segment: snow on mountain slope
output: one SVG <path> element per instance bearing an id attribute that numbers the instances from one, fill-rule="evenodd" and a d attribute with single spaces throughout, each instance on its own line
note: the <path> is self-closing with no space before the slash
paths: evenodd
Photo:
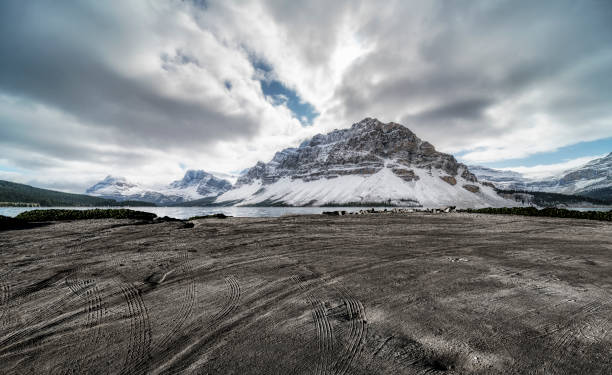
<path id="1" fill-rule="evenodd" d="M 216 203 L 236 203 L 240 205 L 267 204 L 305 205 L 390 203 L 396 205 L 436 207 L 446 205 L 454 205 L 460 207 L 511 206 L 517 203 L 501 198 L 491 187 L 479 183 L 465 165 L 458 163 L 452 155 L 437 152 L 431 144 L 421 140 L 411 131 L 400 124 L 392 123 L 385 124 L 375 119 L 367 118 L 347 129 L 337 130 L 325 135 L 320 134 L 303 143 L 297 148 L 289 148 L 276 153 L 272 161 L 266 164 L 259 162 L 239 178 L 233 189 L 219 196 Z"/>
<path id="2" fill-rule="evenodd" d="M 604 157 L 593 160 L 580 167 L 566 171 L 557 181 L 561 192 L 574 194 L 578 194 L 600 189 L 612 187 L 612 152 Z"/>
<path id="3" fill-rule="evenodd" d="M 415 174 L 419 177 L 419 181 L 406 181 L 394 174 L 390 168 L 384 168 L 368 177 L 357 174 L 341 176 L 331 179 L 321 179 L 313 181 L 293 180 L 289 177 L 284 177 L 274 183 L 263 188 L 263 183 L 259 181 L 231 190 L 217 198 L 217 202 L 230 201 L 240 201 L 239 205 L 254 205 L 264 203 L 272 204 L 281 202 L 292 206 L 336 204 L 340 205 L 352 203 L 389 203 L 393 205 L 435 207 L 450 205 L 462 207 L 511 206 L 515 203 L 499 197 L 491 187 L 478 185 L 480 191 L 474 193 L 463 188 L 458 188 L 447 183 L 440 179 L 440 175 L 436 170 L 415 169 Z M 456 184 L 471 184 L 474 182 L 465 180 L 459 177 Z"/>
<path id="4" fill-rule="evenodd" d="M 108 175 L 106 178 L 87 189 L 85 193 L 98 196 L 113 197 L 117 197 L 130 196 L 142 194 L 146 190 L 134 183 L 129 182 L 123 177 L 119 177 Z"/>
<path id="5" fill-rule="evenodd" d="M 147 188 L 135 183 L 129 182 L 123 177 L 108 176 L 85 191 L 88 194 L 122 201 L 125 200 L 138 200 L 150 202 L 158 204 L 168 204 L 179 203 L 209 197 L 214 197 L 230 189 L 231 185 L 228 181 L 220 179 L 207 172 L 200 170 L 188 170 L 182 180 L 174 181 L 165 188 L 159 189 Z"/>
<path id="6" fill-rule="evenodd" d="M 493 183 L 497 188 L 504 189 L 511 189 L 520 184 L 524 184 L 530 181 L 530 180 L 526 178 L 520 173 L 507 170 L 500 170 L 479 166 L 468 166 L 469 170 L 477 177 L 479 181 L 484 181 Z"/>
<path id="7" fill-rule="evenodd" d="M 180 196 L 186 201 L 217 196 L 231 189 L 232 185 L 231 183 L 223 179 L 218 178 L 213 175 L 202 170 L 188 170 L 185 174 L 182 180 L 177 180 L 169 184 L 168 188 L 161 190 L 160 192 L 166 195 Z"/>
<path id="8" fill-rule="evenodd" d="M 502 171 L 481 167 L 470 167 L 470 170 L 476 175 L 479 180 L 491 182 L 499 189 L 549 192 L 565 194 L 590 195 L 594 192 L 601 191 L 612 188 L 612 152 L 606 156 L 591 161 L 579 167 L 568 170 L 556 176 L 544 179 L 528 179 L 524 177 L 519 173 L 510 171 Z M 612 199 L 609 194 L 600 198 Z"/>
<path id="9" fill-rule="evenodd" d="M 85 193 L 90 195 L 122 201 L 129 200 L 134 200 L 150 202 L 158 204 L 169 204 L 183 201 L 183 198 L 178 196 L 169 196 L 147 188 L 135 183 L 129 182 L 123 177 L 106 176 L 106 178 L 87 189 Z"/>

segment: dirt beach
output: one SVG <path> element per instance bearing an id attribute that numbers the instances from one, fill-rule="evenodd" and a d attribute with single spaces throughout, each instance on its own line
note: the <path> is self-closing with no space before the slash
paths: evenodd
<path id="1" fill-rule="evenodd" d="M 239 218 L 195 220 L 193 228 L 182 222 L 143 224 L 133 220 L 90 220 L 55 223 L 35 228 L 0 232 L 0 373 L 12 374 L 124 373 L 271 374 L 497 374 L 612 374 L 612 223 L 583 220 L 490 215 L 412 213 L 330 217 L 322 215 L 256 219 Z"/>

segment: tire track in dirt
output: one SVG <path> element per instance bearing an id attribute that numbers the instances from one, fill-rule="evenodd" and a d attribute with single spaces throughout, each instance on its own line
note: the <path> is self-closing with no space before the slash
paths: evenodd
<path id="1" fill-rule="evenodd" d="M 10 301 L 12 292 L 11 288 L 11 284 L 4 279 L 8 276 L 8 272 L 7 274 L 3 274 L 0 280 L 0 327 L 4 327 L 9 324 L 9 318 L 8 314 L 10 309 L 9 301 Z"/>
<path id="2" fill-rule="evenodd" d="M 595 314 L 599 310 L 603 308 L 605 304 L 598 298 L 579 307 L 575 310 L 561 323 L 557 323 L 545 322 L 536 329 L 542 333 L 538 335 L 529 337 L 532 341 L 533 339 L 544 340 L 549 338 L 550 351 L 558 354 L 551 357 L 550 368 L 559 368 L 559 362 L 563 361 L 568 355 L 570 351 L 574 349 L 573 343 L 578 340 L 580 333 L 579 325 Z"/>
<path id="3" fill-rule="evenodd" d="M 120 288 L 125 299 L 128 310 L 128 315 L 130 319 L 130 328 L 129 341 L 125 360 L 121 374 L 129 374 L 133 373 L 134 369 L 138 369 L 141 364 L 149 359 L 151 342 L 151 329 L 148 312 L 139 290 L 130 283 L 124 283 Z"/>
<path id="4" fill-rule="evenodd" d="M 165 373 L 172 374 L 181 372 L 190 367 L 199 350 L 211 345 L 215 340 L 220 340 L 217 346 L 222 345 L 221 339 L 234 329 L 245 326 L 262 314 L 261 311 L 269 311 L 279 308 L 282 302 L 290 298 L 294 298 L 305 292 L 300 286 L 294 285 L 269 292 L 245 302 L 249 309 L 238 314 L 234 319 L 218 322 L 215 329 L 208 334 L 202 336 L 195 342 L 189 344 L 165 363 L 161 363 L 153 373 Z M 323 280 L 326 284 L 345 275 L 365 270 L 373 270 L 392 263 L 400 264 L 405 261 L 411 261 L 428 255 L 424 253 L 417 256 L 403 254 L 386 257 L 376 262 L 361 263 L 356 265 L 343 268 L 303 282 L 302 284 L 308 291 Z M 359 339 L 351 347 L 355 347 L 354 351 L 359 353 L 363 344 L 360 343 L 365 339 Z M 455 249 L 446 249 L 429 253 L 444 255 Z M 364 312 L 360 313 L 361 307 L 357 306 L 355 316 L 359 318 Z M 349 366 L 357 355 L 349 355 Z M 363 319 L 359 324 L 365 324 L 367 320 Z M 365 338 L 365 334 L 357 334 Z M 213 350 L 209 348 L 206 352 Z"/>
<path id="5" fill-rule="evenodd" d="M 161 339 L 157 342 L 153 342 L 150 348 L 151 357 L 160 360 L 166 356 L 165 350 L 171 342 L 177 340 L 181 330 L 188 319 L 192 316 L 197 300 L 197 294 L 196 283 L 192 274 L 193 268 L 189 254 L 185 253 L 178 256 L 183 261 L 176 267 L 166 271 L 159 282 L 161 284 L 167 275 L 174 272 L 176 270 L 180 270 L 183 276 L 188 275 L 186 279 L 187 286 L 183 287 L 181 302 L 172 325 L 170 329 L 165 332 Z M 153 364 L 149 361 L 143 361 L 133 368 L 132 373 L 140 374 L 149 372 L 149 368 Z"/>
<path id="6" fill-rule="evenodd" d="M 148 258 L 166 260 L 169 254 L 165 250 L 140 253 L 121 252 L 112 257 L 109 262 L 112 271 L 117 275 L 113 283 L 118 291 L 118 295 L 122 297 L 125 310 L 114 311 L 118 316 L 129 319 L 129 338 L 124 354 L 124 363 L 121 369 L 120 374 L 143 374 L 148 372 L 151 364 L 151 358 L 158 355 L 160 350 L 177 335 L 181 327 L 191 314 L 195 305 L 195 280 L 191 277 L 187 278 L 187 287 L 184 292 L 185 299 L 180 303 L 178 311 L 170 329 L 166 331 L 158 342 L 153 342 L 153 329 L 150 319 L 148 309 L 142 297 L 146 293 L 156 288 L 155 284 L 166 286 L 165 280 L 167 276 L 179 269 L 183 270 L 185 275 L 190 274 L 193 268 L 188 258 L 188 254 L 184 253 L 178 255 L 180 262 L 178 266 L 164 271 L 162 277 L 154 281 L 148 280 L 138 288 L 132 283 L 128 281 L 131 275 L 127 274 L 123 267 L 131 268 L 135 262 L 141 263 Z"/>
<path id="7" fill-rule="evenodd" d="M 204 324 L 205 329 L 209 329 L 213 328 L 213 334 L 220 329 L 219 326 L 223 324 L 226 319 L 237 309 L 242 293 L 240 285 L 238 281 L 234 275 L 227 275 L 224 279 L 227 289 L 228 296 L 226 302 L 223 307 L 206 322 Z M 153 373 L 158 373 L 162 372 L 169 373 L 178 373 L 186 369 L 190 364 L 176 359 L 180 357 L 190 356 L 194 348 L 194 345 L 189 345 L 180 352 L 169 358 L 168 353 L 160 353 L 155 359 L 159 366 Z"/>
<path id="8" fill-rule="evenodd" d="M 577 329 L 578 333 L 578 336 L 582 338 L 583 340 L 592 344 L 597 344 L 603 341 L 610 330 L 610 320 L 611 312 L 608 310 L 601 315 L 603 316 L 597 318 L 593 317 L 586 319 L 579 324 Z"/>
<path id="9" fill-rule="evenodd" d="M 81 279 L 77 275 L 85 270 L 87 266 L 80 266 L 72 273 L 66 277 L 65 284 L 72 293 L 79 298 L 82 303 L 79 308 L 86 317 L 83 326 L 87 334 L 81 335 L 82 339 L 75 348 L 74 356 L 60 366 L 63 374 L 74 373 L 88 373 L 92 368 L 95 357 L 91 355 L 99 348 L 103 333 L 103 328 L 102 321 L 105 314 L 107 314 L 107 310 L 102 298 L 101 291 L 94 279 Z"/>
<path id="10" fill-rule="evenodd" d="M 85 327 L 89 329 L 96 327 L 99 327 L 94 332 L 95 342 L 99 341 L 99 336 L 101 332 L 99 328 L 101 321 L 106 309 L 102 302 L 101 292 L 95 280 L 91 279 L 81 279 L 76 277 L 76 272 L 66 277 L 65 282 L 66 286 L 78 297 L 82 300 L 84 305 L 83 307 L 84 311 L 87 315 L 86 320 Z"/>
<path id="11" fill-rule="evenodd" d="M 300 263 L 291 257 L 296 256 L 303 256 L 318 253 L 324 254 L 326 250 L 336 249 L 339 247 L 335 244 L 329 244 L 331 245 L 315 248 L 317 249 L 291 250 L 280 253 L 263 256 L 253 256 L 243 260 L 234 261 L 227 264 L 212 268 L 207 270 L 209 272 L 219 272 L 235 267 L 264 262 L 268 262 L 279 259 L 289 259 L 294 266 Z M 434 255 L 444 255 L 448 253 L 452 253 L 454 250 L 463 248 L 462 245 L 454 248 L 450 248 L 443 250 L 433 250 L 429 252 L 405 254 L 390 256 L 381 259 L 373 263 L 358 265 L 347 269 L 347 272 L 338 271 L 338 276 L 352 272 L 353 270 L 358 271 L 362 269 L 367 270 L 369 265 L 382 266 L 389 264 L 396 261 L 406 261 L 413 260 Z"/>
<path id="12" fill-rule="evenodd" d="M 361 301 L 350 296 L 346 296 L 344 300 L 345 305 L 350 323 L 350 331 L 348 341 L 348 347 L 345 354 L 338 358 L 333 367 L 335 369 L 334 373 L 338 375 L 342 375 L 346 374 L 348 370 L 355 360 L 355 359 L 359 357 L 363 349 L 367 332 L 367 323 L 365 309 Z"/>
<path id="13" fill-rule="evenodd" d="M 327 284 L 332 286 L 332 288 L 338 291 L 343 301 L 350 326 L 345 352 L 338 357 L 332 367 L 335 375 L 345 375 L 355 360 L 359 358 L 365 345 L 365 341 L 367 336 L 367 319 L 365 309 L 361 301 L 353 296 L 349 289 L 339 282 L 332 284 L 331 280 L 327 280 Z"/>
<path id="14" fill-rule="evenodd" d="M 29 326 L 24 329 L 14 332 L 5 337 L 0 344 L 0 357 L 13 356 L 17 356 L 48 338 L 72 331 L 74 330 L 70 328 L 59 329 L 58 327 L 64 324 L 79 318 L 82 312 L 68 312 L 53 318 L 37 324 L 33 326 Z"/>
<path id="15" fill-rule="evenodd" d="M 224 278 L 229 290 L 229 295 L 228 300 L 224 308 L 214 315 L 209 325 L 213 325 L 220 321 L 224 319 L 230 314 L 238 307 L 238 303 L 241 296 L 241 289 L 237 279 L 232 274 Z"/>
<path id="16" fill-rule="evenodd" d="M 81 313 L 72 311 L 57 315 L 57 312 L 71 301 L 73 297 L 71 293 L 65 293 L 64 295 L 45 304 L 45 306 L 36 310 L 29 318 L 22 320 L 22 324 L 0 337 L 0 352 L 2 356 L 11 355 L 17 355 L 25 350 L 32 345 L 39 344 L 41 341 L 54 335 L 58 335 L 68 330 L 60 330 L 56 329 L 50 333 L 48 331 L 80 317 Z M 48 278 L 27 286 L 22 290 L 14 292 L 7 296 L 7 308 L 19 308 L 21 300 L 35 293 L 48 288 L 54 289 L 60 281 L 65 279 L 64 274 L 70 271 L 61 271 Z"/>
<path id="17" fill-rule="evenodd" d="M 324 373 L 330 373 L 336 375 L 345 375 L 353 363 L 361 354 L 365 345 L 365 341 L 367 337 L 367 319 L 365 309 L 361 301 L 354 297 L 348 288 L 337 282 L 332 283 L 343 275 L 339 272 L 320 275 L 305 266 L 299 267 L 311 274 L 320 286 L 330 286 L 339 293 L 343 303 L 349 325 L 349 330 L 346 344 L 343 346 L 344 351 L 332 363 L 328 357 L 332 352 L 333 341 L 331 345 L 327 348 L 323 345 L 322 361 Z M 324 322 L 331 332 L 332 327 L 329 321 L 324 304 L 320 301 L 315 299 L 311 304 L 313 305 L 313 315 L 324 315 L 324 319 L 318 318 Z M 310 293 L 301 281 L 301 278 L 295 277 L 299 282 L 300 289 L 309 297 Z M 361 267 L 355 267 L 351 272 L 354 272 Z M 317 364 L 317 373 L 319 370 L 319 361 Z M 330 334 L 329 340 L 334 340 Z M 327 338 L 324 334 L 323 338 Z"/>
<path id="18" fill-rule="evenodd" d="M 593 300 L 577 308 L 566 317 L 562 323 L 558 323 L 547 321 L 535 326 L 533 329 L 541 333 L 527 337 L 530 339 L 544 338 L 557 333 L 565 331 L 571 328 L 577 320 L 582 320 L 603 307 L 601 300 Z M 553 345 L 552 349 L 557 349 L 565 344 L 566 338 L 564 337 L 559 337 L 553 340 Z"/>
<path id="19" fill-rule="evenodd" d="M 187 286 L 184 288 L 180 305 L 176 314 L 175 315 L 176 318 L 173 326 L 160 340 L 152 346 L 152 351 L 164 348 L 170 340 L 174 339 L 187 320 L 192 314 L 196 303 L 197 295 L 196 284 L 195 280 L 191 274 L 194 268 L 187 253 L 180 256 L 184 261 L 175 269 L 179 269 L 183 275 L 187 275 Z M 173 269 L 166 272 L 165 275 L 166 275 L 175 270 Z"/>
<path id="20" fill-rule="evenodd" d="M 317 338 L 320 361 L 316 361 L 315 368 L 315 375 L 325 375 L 329 373 L 330 369 L 330 357 L 333 350 L 333 328 L 329 320 L 326 307 L 322 301 L 314 297 L 311 292 L 309 292 L 306 286 L 302 284 L 302 279 L 298 276 L 292 276 L 291 279 L 299 286 L 300 290 L 306 294 L 306 300 L 312 307 L 312 317 L 317 333 Z"/>

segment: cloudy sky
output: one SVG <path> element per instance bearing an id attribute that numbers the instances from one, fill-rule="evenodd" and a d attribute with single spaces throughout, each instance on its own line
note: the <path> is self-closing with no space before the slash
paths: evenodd
<path id="1" fill-rule="evenodd" d="M 234 1 L 194 0 L 65 1 L 3 0 L 0 7 L 0 178 L 78 193 L 110 173 L 152 186 L 180 178 L 188 167 L 232 174 L 318 133 L 347 127 L 367 116 L 402 123 L 443 151 L 455 154 L 463 162 L 503 168 L 517 167 L 540 172 L 569 166 L 612 151 L 612 1 L 567 1 L 370 1 Z"/>

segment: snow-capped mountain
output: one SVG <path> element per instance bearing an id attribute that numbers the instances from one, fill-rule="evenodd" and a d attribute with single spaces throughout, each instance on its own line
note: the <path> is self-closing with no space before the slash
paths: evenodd
<path id="1" fill-rule="evenodd" d="M 103 180 L 86 190 L 86 194 L 123 201 L 126 200 L 137 200 L 156 203 L 157 204 L 169 204 L 178 203 L 210 197 L 214 197 L 230 189 L 232 185 L 227 181 L 216 177 L 211 174 L 201 170 L 188 170 L 182 180 L 178 180 L 171 183 L 167 187 L 160 189 L 153 189 L 128 181 L 123 177 L 108 176 Z"/>
<path id="2" fill-rule="evenodd" d="M 183 198 L 178 196 L 168 196 L 159 192 L 144 187 L 136 183 L 130 182 L 123 177 L 109 176 L 87 189 L 85 193 L 90 195 L 122 201 L 129 200 L 134 200 L 150 202 L 158 204 L 169 204 L 183 201 Z"/>
<path id="3" fill-rule="evenodd" d="M 202 170 L 188 170 L 184 175 L 183 179 L 172 182 L 167 189 L 160 191 L 167 195 L 172 195 L 181 196 L 185 201 L 217 196 L 231 189 L 232 188 L 232 184 L 226 180 L 218 178 L 213 175 Z"/>
<path id="4" fill-rule="evenodd" d="M 86 194 L 113 195 L 126 195 L 135 193 L 141 190 L 136 184 L 128 182 L 124 177 L 118 177 L 109 175 L 101 181 L 95 184 L 86 190 Z"/>
<path id="5" fill-rule="evenodd" d="M 272 160 L 267 164 L 259 162 L 240 177 L 234 187 L 216 199 L 217 203 L 248 205 L 284 204 L 291 205 L 361 204 L 386 203 L 400 205 L 434 207 L 449 205 L 461 207 L 511 206 L 517 203 L 498 196 L 491 186 L 480 183 L 464 164 L 458 163 L 453 156 L 436 151 L 433 145 L 420 139 L 406 127 L 393 122 L 385 124 L 376 119 L 366 118 L 348 129 L 336 130 L 324 135 L 320 134 L 304 142 L 297 148 L 289 148 L 276 153 Z"/>
<path id="6" fill-rule="evenodd" d="M 520 173 L 507 170 L 500 170 L 479 166 L 468 166 L 469 170 L 476 176 L 479 181 L 484 181 L 492 183 L 499 189 L 510 189 L 515 186 L 529 182 L 530 180 L 526 178 Z"/>
<path id="7" fill-rule="evenodd" d="M 597 198 L 612 199 L 612 152 L 606 156 L 591 161 L 579 167 L 568 170 L 556 176 L 544 179 L 528 179 L 524 177 L 519 173 L 510 171 L 502 171 L 481 167 L 470 167 L 470 170 L 476 175 L 479 180 L 491 182 L 500 189 L 513 190 L 536 191 L 551 192 L 565 194 L 572 194 L 589 196 Z"/>
<path id="8" fill-rule="evenodd" d="M 606 156 L 593 160 L 580 167 L 566 171 L 560 178 L 556 180 L 558 191 L 563 193 L 582 194 L 612 187 L 612 152 Z"/>

